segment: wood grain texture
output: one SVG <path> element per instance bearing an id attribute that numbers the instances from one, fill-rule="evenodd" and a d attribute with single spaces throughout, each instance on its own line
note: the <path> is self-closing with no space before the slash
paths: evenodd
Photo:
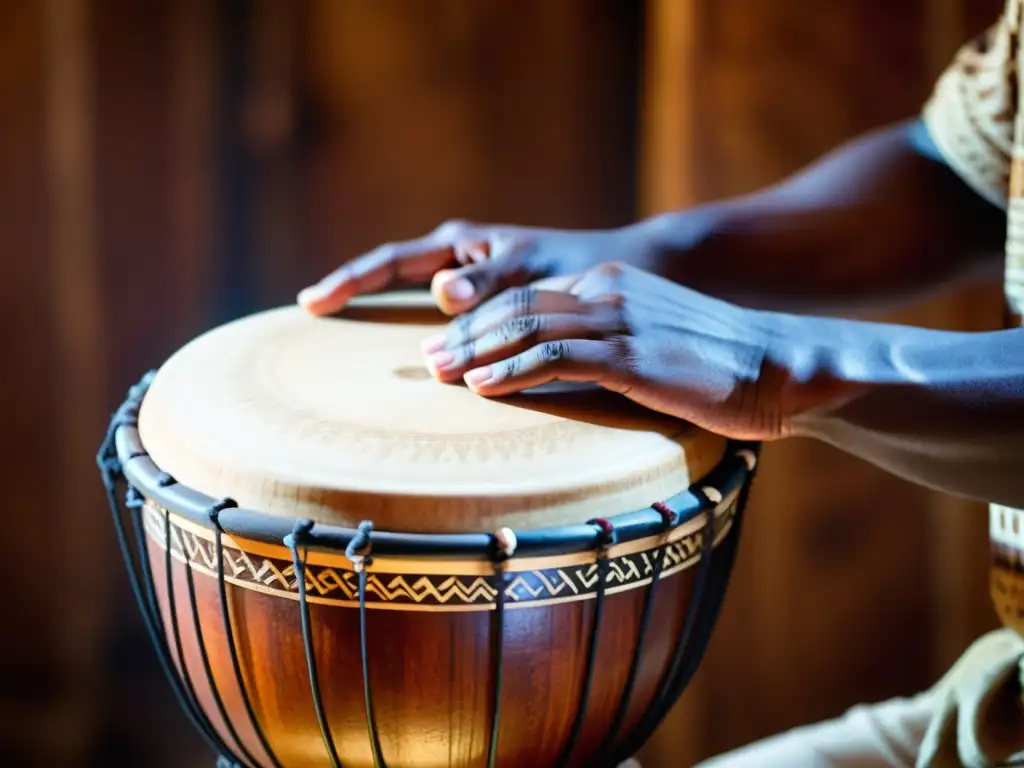
<path id="1" fill-rule="evenodd" d="M 370 610 L 367 623 L 370 677 L 376 720 L 387 765 L 395 767 L 485 766 L 494 678 L 493 612 Z M 594 614 L 593 599 L 505 611 L 504 666 L 498 766 L 549 768 L 565 742 L 578 708 Z M 237 649 L 249 695 L 272 750 L 285 768 L 316 768 L 329 765 L 315 716 L 300 629 L 298 602 L 231 585 L 227 586 Z M 325 710 L 343 765 L 361 768 L 373 766 L 365 720 L 357 609 L 350 607 L 311 605 L 312 631 Z M 607 596 L 599 632 L 595 676 L 580 740 L 567 768 L 593 756 L 607 733 L 622 694 L 637 638 L 646 587 Z M 617 742 L 626 737 L 648 705 L 667 666 L 690 602 L 696 570 L 692 567 L 659 580 L 637 680 Z M 203 573 L 192 573 L 201 631 L 217 688 L 237 734 L 261 765 L 270 765 L 248 721 L 232 669 L 215 579 Z M 228 744 L 233 743 L 215 704 L 203 662 L 193 617 L 185 562 L 171 558 L 171 584 L 187 673 L 205 712 Z M 147 545 L 156 593 L 171 649 L 176 648 L 167 587 L 166 550 L 152 534 Z"/>
<path id="2" fill-rule="evenodd" d="M 266 513 L 353 526 L 370 518 L 378 529 L 406 532 L 487 531 L 503 526 L 524 527 L 570 524 L 648 507 L 689 487 L 721 461 L 727 441 L 684 422 L 643 409 L 620 396 L 595 388 L 582 392 L 537 391 L 499 400 L 479 397 L 464 386 L 438 383 L 425 368 L 419 342 L 439 329 L 443 317 L 415 292 L 399 298 L 366 299 L 339 318 L 311 318 L 296 306 L 260 313 L 209 332 L 184 347 L 160 368 L 140 408 L 140 437 L 156 464 L 185 485 Z"/>
<path id="3" fill-rule="evenodd" d="M 991 624 L 991 609 L 984 597 L 987 553 L 984 508 L 916 488 L 829 447 L 803 440 L 766 446 L 730 594 L 705 663 L 678 706 L 642 755 L 650 765 L 688 764 L 791 727 L 835 716 L 853 704 L 913 693 L 931 684 L 966 645 Z M 644 182 L 649 196 L 642 214 L 748 192 L 778 181 L 858 133 L 915 114 L 957 44 L 996 18 L 1000 0 L 972 4 L 958 0 L 834 2 L 810 15 L 800 0 L 728 0 L 714 4 L 692 3 L 693 50 L 663 45 L 661 62 L 653 56 L 668 31 L 649 36 L 651 70 L 690 73 L 687 87 L 668 87 L 657 77 L 648 77 L 645 103 L 659 104 L 650 114 L 665 124 L 645 131 L 644 168 L 655 169 Z M 884 319 L 942 327 L 991 327 L 999 292 L 988 286 Z M 658 138 L 682 119 L 690 121 L 684 135 L 691 145 L 681 150 Z M 683 13 L 673 0 L 651 1 L 652 19 L 663 5 Z"/>

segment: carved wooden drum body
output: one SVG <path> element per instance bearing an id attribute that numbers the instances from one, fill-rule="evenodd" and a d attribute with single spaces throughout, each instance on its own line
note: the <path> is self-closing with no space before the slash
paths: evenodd
<path id="1" fill-rule="evenodd" d="M 493 401 L 430 378 L 417 345 L 445 319 L 403 295 L 364 300 L 338 318 L 314 319 L 293 308 L 265 312 L 216 329 L 191 342 L 135 388 L 114 418 L 99 459 L 142 614 L 183 708 L 224 765 L 286 768 L 330 766 L 611 766 L 633 754 L 653 732 L 699 665 L 725 594 L 758 446 L 735 443 L 639 408 L 606 392 L 542 390 Z M 125 480 L 124 511 L 116 494 Z"/>

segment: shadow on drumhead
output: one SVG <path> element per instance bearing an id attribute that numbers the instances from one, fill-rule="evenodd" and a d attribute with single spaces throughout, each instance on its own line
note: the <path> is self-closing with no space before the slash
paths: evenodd
<path id="1" fill-rule="evenodd" d="M 639 431 L 653 431 L 674 438 L 697 428 L 691 423 L 655 412 L 620 395 L 593 384 L 554 382 L 514 395 L 495 399 L 510 406 L 603 427 Z M 334 317 L 363 322 L 385 322 L 389 324 L 440 325 L 448 323 L 451 319 L 439 310 L 429 292 L 421 289 L 413 289 L 366 295 L 355 298 Z M 430 378 L 425 367 L 421 369 L 404 368 L 399 375 L 409 379 Z M 465 386 L 461 381 L 450 386 Z"/>
<path id="2" fill-rule="evenodd" d="M 443 325 L 451 319 L 438 309 L 430 293 L 424 290 L 398 290 L 389 292 L 358 296 L 332 317 L 339 319 L 363 322 L 376 322 L 406 325 Z"/>
<path id="3" fill-rule="evenodd" d="M 610 428 L 639 431 L 652 431 L 674 437 L 696 429 L 690 422 L 655 412 L 621 395 L 594 384 L 581 384 L 569 382 L 553 382 L 518 394 L 496 399 L 510 406 L 535 411 L 570 420 Z"/>

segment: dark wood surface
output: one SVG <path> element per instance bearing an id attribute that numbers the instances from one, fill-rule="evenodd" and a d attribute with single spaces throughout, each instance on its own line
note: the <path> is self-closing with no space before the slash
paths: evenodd
<path id="1" fill-rule="evenodd" d="M 376 721 L 386 763 L 393 768 L 418 765 L 485 766 L 495 678 L 492 611 L 438 612 L 369 609 L 367 620 L 370 679 Z M 578 711 L 596 602 L 588 600 L 505 611 L 499 766 L 554 766 Z M 271 747 L 284 768 L 329 766 L 316 719 L 300 624 L 299 602 L 228 584 L 236 647 L 250 697 Z M 365 717 L 358 608 L 311 604 L 310 618 L 324 708 L 343 765 L 373 767 Z M 607 595 L 597 638 L 595 673 L 582 730 L 570 766 L 597 757 L 619 706 L 636 644 L 647 587 Z M 691 598 L 697 569 L 692 567 L 663 578 L 657 585 L 635 685 L 618 737 L 607 746 L 610 752 L 627 738 L 650 703 L 668 667 Z M 218 689 L 235 730 L 252 755 L 270 765 L 249 722 L 232 667 L 216 580 L 207 574 L 194 572 L 193 583 L 203 641 Z M 174 557 L 171 565 L 176 613 L 188 674 L 204 710 L 227 744 L 234 744 L 213 698 L 193 621 L 186 565 Z M 166 551 L 151 538 L 147 549 L 171 654 L 178 663 L 167 589 Z"/>

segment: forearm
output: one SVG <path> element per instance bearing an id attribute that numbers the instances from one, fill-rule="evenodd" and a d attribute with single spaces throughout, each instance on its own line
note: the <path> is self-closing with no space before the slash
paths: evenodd
<path id="1" fill-rule="evenodd" d="M 772 379 L 771 370 L 784 372 L 780 401 L 786 411 L 787 434 L 818 438 L 920 484 L 956 494 L 1024 508 L 1024 329 L 989 333 L 955 333 L 845 320 L 785 316 L 771 320 L 775 337 L 798 339 L 798 344 L 782 343 L 770 354 L 766 377 Z"/>
<path id="2" fill-rule="evenodd" d="M 653 218 L 638 225 L 652 243 L 651 264 L 659 273 L 704 293 L 749 306 L 782 311 L 826 313 L 864 310 L 913 298 L 998 265 L 1005 231 L 1003 212 L 980 197 L 941 162 L 922 150 L 923 127 L 916 123 L 906 123 L 860 137 L 779 184 L 750 195 Z"/>

